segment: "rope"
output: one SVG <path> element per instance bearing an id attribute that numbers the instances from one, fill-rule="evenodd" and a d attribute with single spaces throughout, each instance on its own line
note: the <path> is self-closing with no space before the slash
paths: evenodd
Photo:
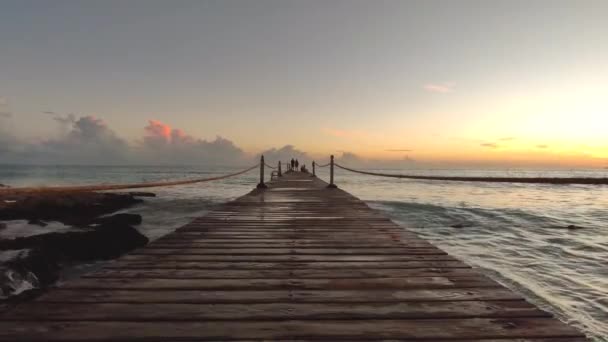
<path id="1" fill-rule="evenodd" d="M 420 176 L 410 175 L 388 174 L 373 172 L 357 170 L 342 166 L 336 163 L 334 165 L 344 170 L 357 173 L 369 175 L 386 177 L 410 179 L 427 180 L 459 181 L 476 182 L 498 182 L 521 183 L 563 184 L 576 184 L 599 185 L 608 185 L 608 178 L 571 178 L 549 177 L 473 177 L 451 176 Z"/>
<path id="2" fill-rule="evenodd" d="M 34 193 L 35 192 L 58 192 L 91 191 L 114 190 L 118 190 L 142 188 L 157 187 L 181 185 L 205 182 L 224 179 L 240 175 L 250 171 L 258 167 L 259 163 L 249 168 L 235 173 L 219 176 L 207 178 L 195 179 L 176 181 L 154 182 L 105 185 L 74 186 L 54 187 L 33 187 L 13 188 L 1 189 L 0 194 Z"/>
<path id="3" fill-rule="evenodd" d="M 264 165 L 269 168 L 272 169 L 277 169 L 277 167 L 274 167 L 270 165 L 265 162 L 264 161 Z"/>
<path id="4" fill-rule="evenodd" d="M 329 166 L 331 163 L 328 163 L 323 165 L 315 164 L 315 167 L 319 167 L 321 168 Z"/>

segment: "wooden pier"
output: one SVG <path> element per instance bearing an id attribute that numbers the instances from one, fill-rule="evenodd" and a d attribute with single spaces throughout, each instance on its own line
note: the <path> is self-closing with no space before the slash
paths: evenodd
<path id="1" fill-rule="evenodd" d="M 442 341 L 548 342 L 585 341 L 583 335 L 479 272 L 397 225 L 353 196 L 339 189 L 328 189 L 326 183 L 305 173 L 291 172 L 259 189 L 228 203 L 172 233 L 107 265 L 103 269 L 61 285 L 33 301 L 19 305 L 0 316 L 0 341 L 129 341 L 273 340 Z"/>

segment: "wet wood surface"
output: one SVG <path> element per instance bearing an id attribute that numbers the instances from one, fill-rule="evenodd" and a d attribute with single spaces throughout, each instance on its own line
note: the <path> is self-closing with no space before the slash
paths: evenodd
<path id="1" fill-rule="evenodd" d="M 583 335 L 476 270 L 394 223 L 353 196 L 339 189 L 328 189 L 323 181 L 302 173 L 289 173 L 268 184 L 268 189 L 257 190 L 219 207 L 178 230 L 108 264 L 101 269 L 60 285 L 33 301 L 19 305 L 0 315 L 0 341 L 179 341 L 224 340 L 373 341 L 388 340 L 411 341 L 549 342 L 584 341 Z"/>

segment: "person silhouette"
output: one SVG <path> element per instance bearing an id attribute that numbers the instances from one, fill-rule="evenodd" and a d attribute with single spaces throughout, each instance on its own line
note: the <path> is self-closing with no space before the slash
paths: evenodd
<path id="1" fill-rule="evenodd" d="M 293 170 L 295 166 L 295 161 L 292 157 L 291 162 L 291 169 Z"/>
<path id="2" fill-rule="evenodd" d="M 296 158 L 295 163 L 295 169 L 297 170 L 299 166 L 299 162 Z"/>

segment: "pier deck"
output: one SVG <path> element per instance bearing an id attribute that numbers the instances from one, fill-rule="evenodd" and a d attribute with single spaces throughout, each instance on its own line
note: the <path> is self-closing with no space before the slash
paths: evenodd
<path id="1" fill-rule="evenodd" d="M 303 173 L 287 173 L 263 190 L 257 190 L 228 203 L 168 235 L 109 264 L 100 270 L 64 284 L 33 301 L 19 305 L 0 317 L 0 341 L 80 341 L 84 340 L 107 341 L 294 340 L 504 341 L 558 342 L 586 340 L 583 335 L 479 272 L 396 224 L 355 197 L 339 189 L 326 189 L 326 183 Z"/>

